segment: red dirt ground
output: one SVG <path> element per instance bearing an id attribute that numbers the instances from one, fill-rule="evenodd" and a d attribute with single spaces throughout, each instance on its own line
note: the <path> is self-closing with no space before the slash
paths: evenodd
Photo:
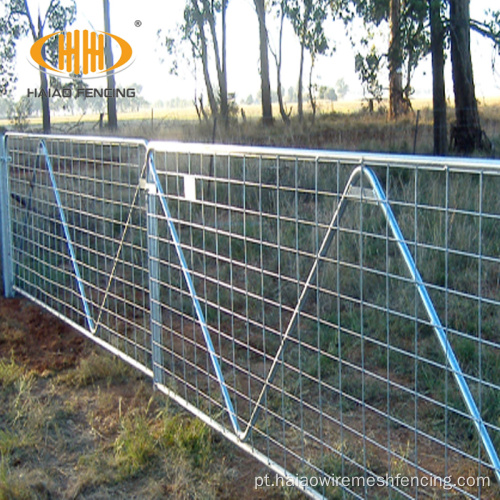
<path id="1" fill-rule="evenodd" d="M 47 370 L 52 371 L 57 371 L 75 366 L 84 350 L 88 349 L 88 343 L 83 336 L 61 321 L 39 307 L 22 298 L 7 299 L 3 298 L 0 301 L 0 357 L 8 358 L 13 356 L 15 360 L 33 370 L 41 373 Z"/>

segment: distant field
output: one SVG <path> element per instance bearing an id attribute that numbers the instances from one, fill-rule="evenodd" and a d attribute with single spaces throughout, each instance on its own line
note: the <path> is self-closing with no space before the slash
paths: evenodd
<path id="1" fill-rule="evenodd" d="M 185 108 L 155 109 L 154 106 L 135 112 L 120 113 L 119 118 L 126 121 L 141 120 L 151 120 L 152 108 L 153 110 L 153 118 L 160 120 L 179 120 L 181 121 L 198 120 L 194 104 Z M 324 100 L 318 102 L 319 113 L 341 113 L 346 114 L 359 112 L 366 103 L 362 100 L 350 100 L 332 101 Z M 53 123 L 74 123 L 79 121 L 86 122 L 93 122 L 97 123 L 99 119 L 99 113 L 91 113 L 83 115 L 66 115 L 54 114 L 50 117 Z M 238 104 L 238 108 L 244 110 L 247 118 L 259 118 L 261 114 L 261 104 L 255 104 L 250 105 L 242 104 Z M 421 109 L 432 105 L 431 99 L 417 99 L 413 101 L 414 105 L 414 109 Z M 28 119 L 31 125 L 41 125 L 42 121 L 41 116 Z M 297 108 L 297 103 L 286 104 L 287 109 L 292 109 L 292 115 L 296 114 Z M 273 115 L 279 119 L 279 107 L 276 102 L 273 106 Z M 0 119 L 0 125 L 9 126 L 11 122 L 7 119 Z M 309 103 L 305 102 L 305 108 L 306 112 L 310 112 L 310 108 Z M 387 105 L 383 100 L 382 105 Z"/>
<path id="2" fill-rule="evenodd" d="M 66 134 L 107 135 L 190 142 L 214 142 L 223 143 L 356 151 L 384 152 L 389 153 L 430 155 L 433 151 L 433 116 L 431 99 L 412 99 L 413 112 L 395 122 L 387 119 L 387 100 L 377 104 L 373 113 L 368 113 L 366 101 L 319 101 L 317 114 L 313 121 L 310 108 L 306 104 L 304 121 L 300 123 L 296 115 L 297 107 L 296 102 L 286 107 L 292 111 L 291 125 L 285 125 L 281 119 L 277 103 L 273 106 L 274 127 L 262 127 L 260 122 L 261 108 L 259 104 L 243 105 L 232 118 L 230 126 L 226 129 L 219 123 L 214 131 L 212 120 L 200 121 L 193 106 L 180 109 L 145 109 L 132 113 L 119 113 L 119 128 L 113 132 L 99 125 L 99 114 L 73 115 L 52 115 L 52 132 Z M 491 156 L 500 157 L 500 97 L 479 100 L 479 106 L 483 127 L 493 146 Z M 41 130 L 41 117 L 28 119 L 25 131 L 36 132 Z M 454 110 L 449 101 L 448 118 L 450 129 L 454 119 Z M 7 119 L 0 120 L 0 125 L 9 128 L 14 127 Z M 417 110 L 419 114 L 417 129 Z"/>
<path id="3" fill-rule="evenodd" d="M 119 113 L 119 117 L 122 121 L 151 120 L 153 114 L 153 120 L 162 120 L 197 121 L 198 119 L 194 106 L 189 106 L 184 108 L 156 109 L 152 106 L 135 112 Z M 333 113 L 348 114 L 360 112 L 367 105 L 365 100 L 345 100 L 333 101 L 323 100 L 318 102 L 318 114 L 329 114 Z M 52 114 L 51 119 L 54 124 L 84 122 L 92 122 L 97 123 L 99 119 L 99 113 L 89 113 L 84 115 Z M 243 109 L 248 118 L 259 118 L 261 114 L 261 104 L 238 104 L 238 109 Z M 417 98 L 412 100 L 413 111 L 432 109 L 432 98 Z M 483 113 L 487 111 L 485 108 L 500 106 L 500 97 L 490 97 L 479 101 L 480 109 Z M 27 120 L 30 125 L 41 125 L 42 120 L 40 115 Z M 296 115 L 297 103 L 286 104 L 287 109 L 292 109 L 292 116 Z M 273 115 L 279 120 L 279 108 L 277 102 L 273 106 Z M 387 109 L 388 104 L 387 100 L 383 100 L 380 105 L 376 105 L 376 110 L 381 107 Z M 11 122 L 5 118 L 0 120 L 0 125 L 8 127 Z M 306 101 L 305 106 L 306 113 L 310 112 L 310 105 Z M 453 103 L 448 102 L 451 111 Z"/>

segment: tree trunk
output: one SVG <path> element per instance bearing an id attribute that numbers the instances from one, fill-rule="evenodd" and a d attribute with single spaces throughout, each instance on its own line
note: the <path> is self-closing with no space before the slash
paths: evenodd
<path id="1" fill-rule="evenodd" d="M 228 95 L 227 72 L 227 33 L 226 22 L 227 4 L 227 0 L 222 0 L 222 64 L 223 85 L 224 91 L 224 102 L 223 115 L 226 128 L 229 124 L 229 110 Z M 221 92 L 222 95 L 222 89 Z"/>
<path id="2" fill-rule="evenodd" d="M 402 50 L 400 25 L 401 7 L 401 0 L 390 0 L 390 14 L 391 36 L 389 51 L 389 90 L 390 94 L 389 101 L 389 118 L 394 119 L 407 112 L 403 94 L 402 63 Z"/>
<path id="3" fill-rule="evenodd" d="M 264 124 L 269 125 L 273 123 L 269 68 L 268 47 L 268 35 L 265 16 L 265 5 L 264 0 L 254 0 L 254 2 L 258 18 L 259 26 L 260 50 L 260 62 L 261 84 L 261 93 L 262 117 Z"/>
<path id="4" fill-rule="evenodd" d="M 208 20 L 212 37 L 214 53 L 220 93 L 220 111 L 223 121 L 226 126 L 228 125 L 229 112 L 228 105 L 227 78 L 225 67 L 226 66 L 225 57 L 225 13 L 223 9 L 223 39 L 222 43 L 223 47 L 222 59 L 219 50 L 219 45 L 215 21 L 215 14 L 214 7 L 209 5 L 207 0 L 204 0 L 204 10 L 209 13 Z M 226 1 L 224 0 L 222 8 L 226 9 Z"/>
<path id="5" fill-rule="evenodd" d="M 455 106 L 456 122 L 452 130 L 452 144 L 457 151 L 464 154 L 469 154 L 478 149 L 482 149 L 484 144 L 475 92 L 470 46 L 470 7 L 469 0 L 450 0 L 450 19 L 452 72 L 455 98 Z"/>
<path id="6" fill-rule="evenodd" d="M 42 111 L 43 131 L 46 134 L 50 134 L 51 130 L 50 109 L 49 99 L 48 94 L 48 81 L 47 76 L 44 68 L 40 68 L 41 94 Z"/>
<path id="7" fill-rule="evenodd" d="M 117 115 L 115 91 L 116 84 L 115 83 L 114 70 L 107 73 L 107 88 L 113 90 L 110 96 L 107 97 L 108 123 L 109 128 L 116 129 L 118 125 L 117 120 Z M 111 38 L 108 36 L 105 37 L 105 60 L 106 68 L 111 68 L 113 65 L 113 58 L 111 42 Z M 110 17 L 109 0 L 104 0 L 103 6 L 104 8 L 104 25 L 106 33 L 110 33 Z"/>
<path id="8" fill-rule="evenodd" d="M 218 115 L 218 107 L 215 95 L 211 81 L 208 66 L 208 53 L 204 28 L 204 20 L 199 8 L 197 0 L 192 0 L 192 3 L 195 15 L 195 19 L 200 33 L 201 57 L 204 79 L 211 113 L 214 118 Z"/>
<path id="9" fill-rule="evenodd" d="M 304 61 L 305 41 L 301 39 L 301 46 L 300 63 L 299 70 L 298 93 L 298 114 L 299 122 L 303 122 L 303 71 Z"/>
<path id="10" fill-rule="evenodd" d="M 50 134 L 51 130 L 50 109 L 50 105 L 48 93 L 48 80 L 47 75 L 44 68 L 40 67 L 41 100 L 42 106 L 42 112 L 43 132 L 46 134 Z M 38 39 L 43 36 L 43 28 L 41 19 L 39 14 L 38 16 Z M 45 61 L 45 44 L 42 48 L 42 57 Z M 28 16 L 31 24 L 31 16 L 28 10 Z"/>
<path id="11" fill-rule="evenodd" d="M 444 26 L 441 17 L 441 0 L 430 0 L 429 7 L 429 13 L 431 28 L 431 46 L 432 60 L 433 82 L 433 111 L 434 123 L 433 127 L 434 131 L 434 155 L 440 156 L 444 156 L 448 154 L 447 131 L 447 109 L 445 91 L 444 68 Z"/>
<path id="12" fill-rule="evenodd" d="M 218 106 L 217 102 L 211 81 L 208 68 L 207 53 L 206 46 L 205 42 L 202 42 L 202 47 L 204 47 L 204 51 L 202 48 L 202 64 L 205 83 L 211 113 L 214 118 L 218 115 Z"/>
<path id="13" fill-rule="evenodd" d="M 314 124 L 317 109 L 315 96 L 314 95 L 314 90 L 312 80 L 313 73 L 315 62 L 314 58 L 312 58 L 309 76 L 309 86 L 308 88 L 309 92 L 309 96 L 312 112 L 312 120 Z"/>
<path id="14" fill-rule="evenodd" d="M 280 114 L 284 123 L 289 124 L 290 122 L 290 112 L 287 112 L 284 105 L 282 87 L 281 77 L 282 57 L 282 50 L 283 28 L 285 13 L 284 8 L 281 8 L 280 23 L 279 37 L 278 54 L 272 53 L 275 59 L 277 74 L 277 92 Z"/>

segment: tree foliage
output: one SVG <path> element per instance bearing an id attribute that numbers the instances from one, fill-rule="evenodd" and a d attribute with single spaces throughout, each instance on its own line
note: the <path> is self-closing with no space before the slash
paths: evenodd
<path id="1" fill-rule="evenodd" d="M 6 15 L 0 26 L 2 34 L 7 30 L 7 35 L 3 39 L 11 49 L 15 56 L 15 50 L 16 42 L 22 38 L 31 35 L 33 43 L 48 33 L 59 31 L 63 31 L 74 22 L 76 15 L 76 4 L 74 0 L 67 0 L 63 4 L 63 0 L 51 0 L 44 15 L 38 12 L 38 19 L 33 17 L 28 0 L 8 0 L 5 7 L 6 11 Z M 55 66 L 58 58 L 58 40 L 54 37 L 44 44 L 45 50 L 45 59 L 53 66 Z"/>
<path id="2" fill-rule="evenodd" d="M 286 124 L 290 124 L 291 107 L 288 111 L 285 105 L 283 96 L 282 75 L 283 33 L 284 23 L 287 11 L 287 0 L 273 0 L 271 6 L 271 7 L 275 14 L 275 16 L 279 21 L 278 43 L 277 48 L 273 48 L 270 44 L 270 50 L 274 58 L 276 67 L 277 89 L 277 96 L 281 118 Z"/>
<path id="3" fill-rule="evenodd" d="M 500 11 L 495 11 L 491 9 L 487 9 L 485 13 L 486 18 L 482 21 L 471 19 L 471 29 L 479 33 L 489 39 L 493 42 L 500 55 Z"/>
<path id="4" fill-rule="evenodd" d="M 413 73 L 423 58 L 429 54 L 430 50 L 430 36 L 428 18 L 428 1 L 416 0 L 406 0 L 403 5 L 401 16 L 402 21 L 400 25 L 401 33 L 401 38 L 403 42 L 403 62 L 406 66 L 405 74 L 406 80 L 404 90 L 405 95 L 408 99 L 413 91 L 411 85 Z"/>
<path id="5" fill-rule="evenodd" d="M 304 54 L 306 50 L 309 53 L 311 58 L 311 72 L 318 56 L 326 53 L 329 48 L 329 43 L 324 30 L 324 23 L 328 16 L 329 0 L 289 0 L 284 7 L 292 25 L 294 31 L 299 40 L 301 49 L 299 68 L 298 93 L 298 106 L 299 120 L 303 119 L 303 82 Z M 309 86 L 311 99 L 311 103 L 314 107 L 310 84 Z"/>
<path id="6" fill-rule="evenodd" d="M 357 53 L 355 57 L 355 71 L 359 74 L 363 87 L 363 92 L 370 104 L 370 110 L 373 110 L 373 101 L 380 102 L 383 96 L 383 87 L 380 82 L 379 79 L 382 57 L 377 51 L 375 45 L 371 45 L 366 54 Z"/>
<path id="7" fill-rule="evenodd" d="M 76 15 L 76 5 L 74 0 L 68 0 L 64 3 L 60 0 L 51 0 L 43 16 L 39 11 L 37 19 L 33 17 L 28 0 L 8 0 L 4 8 L 6 13 L 5 17 L 0 24 L 0 53 L 7 57 L 0 63 L 1 69 L 5 69 L 8 75 L 13 73 L 13 63 L 16 53 L 16 44 L 22 37 L 31 36 L 33 43 L 43 37 L 47 32 L 64 31 L 68 25 L 72 24 Z M 57 60 L 58 46 L 56 37 L 52 37 L 44 46 L 42 55 L 44 59 L 54 66 Z M 44 132 L 50 132 L 50 111 L 48 98 L 42 95 L 43 124 Z M 15 80 L 5 80 L 6 76 L 2 73 L 0 84 L 3 92 L 6 93 Z M 41 89 L 47 92 L 48 86 L 47 77 L 45 71 L 40 71 Z"/>
<path id="8" fill-rule="evenodd" d="M 0 95 L 5 96 L 10 93 L 17 80 L 15 71 L 16 41 L 21 37 L 19 25 L 11 28 L 10 24 L 6 18 L 4 19 L 0 19 Z"/>
<path id="9" fill-rule="evenodd" d="M 11 101 L 9 103 L 8 116 L 13 126 L 17 129 L 22 131 L 26 128 L 28 123 L 28 119 L 32 113 L 33 109 L 32 100 L 26 96 L 22 96 L 17 102 Z"/>
<path id="10" fill-rule="evenodd" d="M 337 80 L 335 90 L 337 95 L 339 99 L 344 99 L 347 94 L 349 90 L 349 86 L 348 85 L 343 77 L 342 77 Z"/>
<path id="11" fill-rule="evenodd" d="M 430 35 L 428 19 L 428 0 L 406 0 L 401 2 L 399 15 L 397 21 L 397 36 L 394 36 L 386 51 L 381 53 L 382 58 L 378 66 L 379 70 L 383 69 L 385 60 L 396 72 L 401 72 L 404 78 L 399 91 L 403 100 L 409 105 L 410 97 L 413 93 L 412 80 L 415 70 L 420 62 L 430 51 Z M 369 35 L 362 38 L 361 43 L 368 39 L 374 27 L 379 27 L 391 21 L 391 0 L 343 0 L 340 16 L 349 24 L 356 17 L 362 18 Z M 370 57 L 371 61 L 365 61 L 365 66 L 374 69 L 373 53 L 369 52 L 365 57 Z M 395 39 L 397 41 L 396 46 L 392 45 Z M 363 73 L 358 71 L 362 79 Z M 366 90 L 366 82 L 362 80 L 364 85 Z"/>

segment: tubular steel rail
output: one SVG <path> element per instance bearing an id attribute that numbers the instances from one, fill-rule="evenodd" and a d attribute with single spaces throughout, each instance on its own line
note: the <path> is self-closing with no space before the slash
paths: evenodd
<path id="1" fill-rule="evenodd" d="M 7 297 L 16 291 L 40 304 L 152 378 L 157 387 L 313 498 L 334 495 L 337 490 L 356 498 L 371 498 L 371 487 L 408 498 L 450 490 L 475 499 L 499 480 L 500 404 L 498 327 L 500 320 L 500 169 L 499 162 L 230 146 L 174 143 L 88 137 L 42 136 L 9 133 L 2 143 L 2 172 L 0 183 L 4 288 Z M 472 469 L 478 481 L 463 481 L 459 472 Z M 393 476 L 414 478 L 403 485 Z"/>

